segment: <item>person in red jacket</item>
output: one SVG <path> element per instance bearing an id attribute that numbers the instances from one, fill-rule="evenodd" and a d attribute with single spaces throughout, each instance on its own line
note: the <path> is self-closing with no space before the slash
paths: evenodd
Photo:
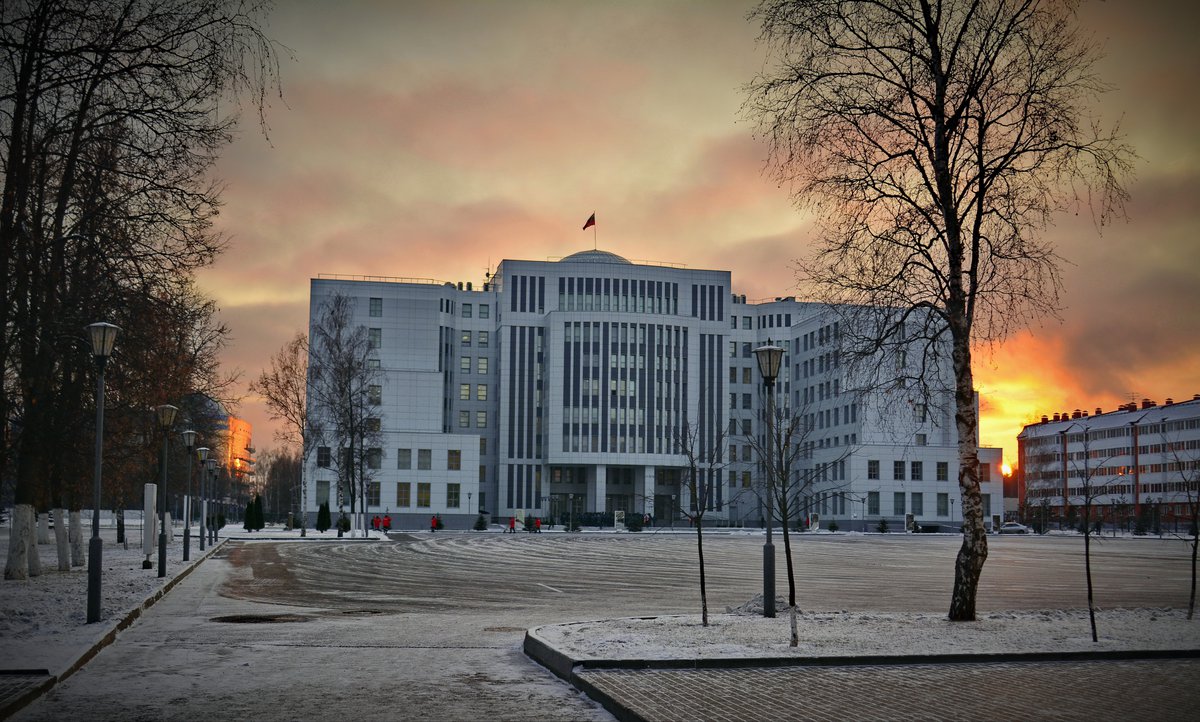
<path id="1" fill-rule="evenodd" d="M 379 516 L 375 515 L 371 520 L 373 530 L 379 531 L 381 522 Z"/>
<path id="2" fill-rule="evenodd" d="M 515 534 L 515 517 L 510 516 L 507 532 Z"/>
<path id="3" fill-rule="evenodd" d="M 435 515 L 431 517 L 431 532 L 436 532 L 437 528 L 437 516 Z"/>
<path id="4" fill-rule="evenodd" d="M 390 531 L 391 525 L 391 519 L 390 514 L 384 516 L 382 522 L 383 531 L 386 532 Z"/>
<path id="5" fill-rule="evenodd" d="M 535 520 L 535 533 L 541 533 L 541 525 L 542 525 L 540 517 L 536 517 Z"/>

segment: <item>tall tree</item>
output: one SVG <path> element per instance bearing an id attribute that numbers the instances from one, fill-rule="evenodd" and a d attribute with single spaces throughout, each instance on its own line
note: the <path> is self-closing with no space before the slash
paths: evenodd
<path id="1" fill-rule="evenodd" d="M 271 359 L 269 365 L 249 386 L 250 392 L 261 396 L 266 404 L 271 419 L 282 421 L 283 425 L 274 432 L 275 439 L 293 448 L 299 448 L 300 462 L 306 461 L 312 449 L 310 438 L 318 434 L 318 430 L 310 428 L 306 408 L 309 348 L 307 335 L 298 332 L 295 336 L 281 347 Z M 306 515 L 304 510 L 305 489 L 302 476 L 296 488 L 295 504 L 299 515 L 302 536 L 306 535 Z"/>
<path id="2" fill-rule="evenodd" d="M 312 330 L 312 341 L 309 360 L 308 411 L 310 437 L 321 439 L 339 451 L 332 458 L 339 482 L 339 489 L 348 494 L 352 517 L 357 511 L 362 513 L 357 527 L 365 531 L 365 502 L 367 485 L 372 477 L 374 454 L 381 453 L 375 446 L 381 436 L 379 406 L 382 402 L 382 372 L 372 360 L 377 358 L 365 327 L 353 324 L 355 299 L 336 292 L 324 301 Z"/>
<path id="3" fill-rule="evenodd" d="M 1038 236 L 1056 213 L 1090 204 L 1100 224 L 1120 211 L 1127 196 L 1122 184 L 1133 154 L 1116 133 L 1087 120 L 1087 103 L 1106 88 L 1093 73 L 1098 46 L 1078 31 L 1072 0 L 768 0 L 752 13 L 769 56 L 768 67 L 748 85 L 744 110 L 768 144 L 771 171 L 792 189 L 796 203 L 815 209 L 822 231 L 815 255 L 802 265 L 802 277 L 828 302 L 879 311 L 871 318 L 855 317 L 856 350 L 871 354 L 920 342 L 929 366 L 948 356 L 953 370 L 953 410 L 958 439 L 963 538 L 957 558 L 949 619 L 974 620 L 978 582 L 987 554 L 976 448 L 978 424 L 972 368 L 972 342 L 998 339 L 1015 326 L 1056 309 L 1059 279 L 1054 248 Z"/>
<path id="4" fill-rule="evenodd" d="M 158 403 L 180 399 L 166 394 L 198 378 L 215 379 L 215 366 L 201 370 L 196 361 L 212 361 L 224 331 L 211 320 L 216 309 L 190 287 L 193 271 L 212 262 L 224 245 L 211 226 L 219 201 L 218 184 L 207 175 L 219 149 L 227 142 L 236 123 L 236 97 L 245 91 L 262 114 L 266 92 L 277 80 L 275 47 L 259 28 L 266 10 L 263 3 L 228 0 L 17 0 L 0 4 L 0 164 L 4 178 L 0 205 L 0 363 L 4 379 L 0 395 L 0 467 L 14 470 L 16 505 L 79 504 L 66 479 L 85 479 L 77 460 L 86 459 L 91 440 L 73 431 L 92 401 L 87 370 L 89 354 L 81 327 L 103 319 L 123 327 L 109 387 L 114 403 L 137 395 L 137 387 L 122 388 L 116 371 L 146 350 L 176 376 L 152 376 Z M 27 549 L 11 544 L 6 574 L 20 565 Z M 165 333 L 145 333 L 149 347 L 134 346 L 137 331 L 156 327 Z M 233 100 L 222 115 L 217 106 L 222 96 Z M 192 352 L 192 359 L 168 358 Z"/>

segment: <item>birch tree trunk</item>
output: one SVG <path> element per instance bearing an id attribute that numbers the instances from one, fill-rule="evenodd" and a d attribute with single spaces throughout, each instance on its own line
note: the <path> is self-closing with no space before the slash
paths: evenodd
<path id="1" fill-rule="evenodd" d="M 66 510 L 62 508 L 53 509 L 53 514 L 55 519 L 54 530 L 55 543 L 57 556 L 57 565 L 58 571 L 69 572 L 71 562 Z"/>
<path id="2" fill-rule="evenodd" d="M 71 566 L 79 567 L 85 565 L 86 559 L 83 540 L 84 536 L 82 524 L 81 512 L 77 510 L 69 512 L 69 540 L 71 551 Z"/>
<path id="3" fill-rule="evenodd" d="M 31 512 L 28 518 L 27 527 L 27 535 L 30 542 L 28 545 L 28 576 L 33 577 L 40 576 L 42 572 L 42 567 L 40 557 L 39 544 L 32 543 L 37 532 L 37 522 L 36 518 L 32 513 L 32 506 Z"/>
<path id="4" fill-rule="evenodd" d="M 29 554 L 33 539 L 32 535 L 33 507 L 28 504 L 16 504 L 12 510 L 12 523 L 4 578 L 8 580 L 26 580 L 29 575 Z"/>

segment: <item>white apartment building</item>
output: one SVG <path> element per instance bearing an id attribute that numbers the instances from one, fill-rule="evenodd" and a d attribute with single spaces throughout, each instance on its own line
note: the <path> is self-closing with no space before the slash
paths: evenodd
<path id="1" fill-rule="evenodd" d="M 1099 518 L 1109 522 L 1142 515 L 1146 511 L 1153 511 L 1161 524 L 1177 524 L 1192 521 L 1200 482 L 1200 393 L 1179 404 L 1168 398 L 1162 406 L 1146 398 L 1139 404 L 1131 402 L 1105 414 L 1098 407 L 1093 415 L 1079 409 L 1042 416 L 1041 422 L 1025 426 L 1018 438 L 1018 487 L 1027 505 L 1026 514 L 1049 513 L 1052 519 L 1067 519 L 1090 497 Z"/>
<path id="2" fill-rule="evenodd" d="M 611 253 L 589 249 L 555 261 L 504 260 L 481 286 L 417 279 L 323 276 L 311 281 L 310 322 L 317 319 L 327 298 L 336 292 L 354 299 L 354 324 L 368 328 L 381 371 L 381 386 L 373 395 L 381 417 L 382 447 L 372 454 L 374 481 L 368 495 L 368 514 L 391 514 L 394 527 L 422 527 L 437 513 L 450 528 L 468 528 L 478 515 L 596 518 L 585 516 L 617 511 L 649 515 L 664 524 L 694 507 L 685 478 L 687 458 L 677 443 L 685 426 L 694 433 L 697 455 L 720 460 L 702 471 L 708 523 L 760 525 L 764 514 L 752 488 L 760 471 L 749 441 L 764 434 L 762 384 L 752 350 L 771 340 L 786 349 L 776 398 L 811 415 L 813 448 L 805 464 L 825 464 L 823 480 L 807 500 L 823 521 L 837 520 L 842 528 L 888 516 L 895 524 L 913 512 L 921 523 L 953 522 L 957 467 L 954 429 L 945 417 L 879 418 L 888 405 L 850 394 L 833 350 L 837 334 L 819 305 L 784 298 L 752 303 L 732 292 L 731 272 L 629 261 Z M 322 501 L 339 506 L 330 448 L 310 453 L 306 467 L 307 509 L 312 516 Z M 988 483 L 985 492 L 999 510 L 1000 485 Z M 1000 480 L 998 454 L 990 478 Z"/>

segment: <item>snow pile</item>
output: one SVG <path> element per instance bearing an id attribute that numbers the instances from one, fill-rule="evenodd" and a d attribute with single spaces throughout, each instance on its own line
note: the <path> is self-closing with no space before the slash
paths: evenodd
<path id="1" fill-rule="evenodd" d="M 980 613 L 976 622 L 949 622 L 944 613 L 904 613 L 829 611 L 798 611 L 799 647 L 790 647 L 787 601 L 777 605 L 777 616 L 772 619 L 761 617 L 761 596 L 730 613 L 710 615 L 710 626 L 702 626 L 698 615 L 621 619 L 543 626 L 535 633 L 552 647 L 575 659 L 686 659 L 732 657 L 981 654 L 1121 650 L 1200 649 L 1200 622 L 1188 622 L 1185 609 L 1107 609 L 1097 613 L 1098 644 L 1091 641 L 1087 610 L 997 611 Z M 749 612 L 757 603 L 758 615 Z"/>

